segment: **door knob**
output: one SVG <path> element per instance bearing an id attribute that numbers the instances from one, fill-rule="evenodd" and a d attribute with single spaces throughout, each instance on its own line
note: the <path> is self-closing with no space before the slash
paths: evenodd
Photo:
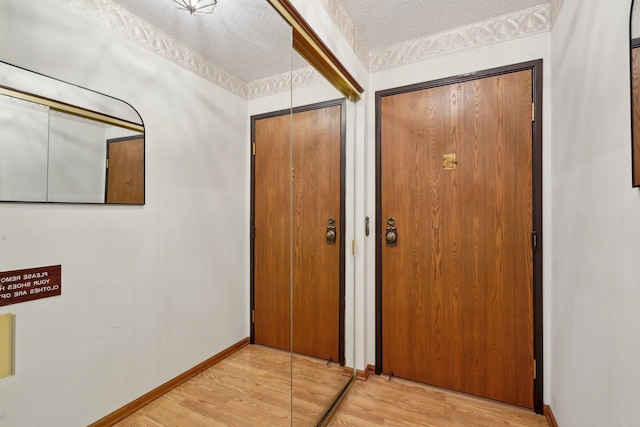
<path id="1" fill-rule="evenodd" d="M 386 245 L 390 247 L 396 247 L 398 238 L 397 230 L 395 226 L 395 218 L 389 217 L 387 220 L 387 225 L 385 235 L 386 241 Z"/>
<path id="2" fill-rule="evenodd" d="M 326 239 L 328 244 L 335 244 L 337 235 L 336 231 L 335 222 L 336 222 L 335 218 L 331 217 L 328 219 L 328 223 L 326 233 Z"/>

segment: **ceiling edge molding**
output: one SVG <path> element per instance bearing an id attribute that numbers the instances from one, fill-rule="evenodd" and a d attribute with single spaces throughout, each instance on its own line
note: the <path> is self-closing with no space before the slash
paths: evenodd
<path id="1" fill-rule="evenodd" d="M 368 69 L 369 63 L 369 51 L 365 46 L 350 16 L 341 1 L 342 0 L 318 0 L 342 34 L 364 66 Z"/>
<path id="2" fill-rule="evenodd" d="M 552 29 L 558 16 L 562 8 L 564 1 L 565 0 L 551 0 L 550 3 L 550 9 L 551 21 L 550 26 Z"/>
<path id="3" fill-rule="evenodd" d="M 369 70 L 373 73 L 418 63 L 440 56 L 506 41 L 549 31 L 550 27 L 550 7 L 548 3 L 540 6 L 526 9 L 469 25 L 429 36 L 395 44 L 382 49 L 370 51 Z"/>
<path id="4" fill-rule="evenodd" d="M 246 99 L 248 91 L 247 83 L 211 62 L 185 44 L 176 40 L 141 18 L 109 0 L 55 0 L 58 4 L 139 46 L 172 62 L 229 91 Z"/>
<path id="5" fill-rule="evenodd" d="M 262 79 L 249 82 L 248 87 L 248 99 L 254 99 L 271 95 L 288 92 L 291 88 L 298 89 L 319 85 L 328 82 L 317 70 L 310 66 L 301 69 L 295 70 L 291 73 L 286 73 Z"/>

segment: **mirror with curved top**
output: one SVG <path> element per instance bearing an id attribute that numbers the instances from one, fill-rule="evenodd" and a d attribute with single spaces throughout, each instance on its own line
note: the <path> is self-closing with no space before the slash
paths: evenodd
<path id="1" fill-rule="evenodd" d="M 0 61 L 0 201 L 25 202 L 99 203 L 118 204 L 144 204 L 144 126 L 138 113 L 128 104 L 118 99 L 32 72 Z"/>

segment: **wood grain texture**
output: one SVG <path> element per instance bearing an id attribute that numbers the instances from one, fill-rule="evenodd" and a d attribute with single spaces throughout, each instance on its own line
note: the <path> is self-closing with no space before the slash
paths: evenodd
<path id="1" fill-rule="evenodd" d="M 293 182 L 293 243 L 293 352 L 340 362 L 339 347 L 340 329 L 339 324 L 340 294 L 340 240 L 338 236 L 335 244 L 327 244 L 326 234 L 329 218 L 334 218 L 336 230 L 340 231 L 340 194 L 341 106 L 332 106 L 293 114 L 293 158 L 295 174 Z"/>
<path id="2" fill-rule="evenodd" d="M 632 97 L 632 124 L 633 146 L 633 186 L 640 186 L 640 48 L 633 48 L 631 51 L 631 63 Z"/>
<path id="3" fill-rule="evenodd" d="M 119 427 L 202 426 L 313 426 L 322 418 L 344 382 L 342 368 L 336 364 L 327 365 L 323 360 L 300 356 L 291 356 L 290 352 L 258 345 L 249 345 L 161 397 L 115 425 Z M 292 415 L 291 406 L 296 408 Z M 291 393 L 293 385 L 295 392 Z"/>
<path id="4" fill-rule="evenodd" d="M 398 247 L 382 246 L 382 363 L 384 372 L 531 408 L 533 404 L 533 326 L 531 233 L 532 229 L 532 182 L 531 71 L 524 71 L 385 97 L 381 103 L 382 221 L 394 216 L 398 231 Z M 444 171 L 442 165 L 442 155 L 457 154 L 457 170 Z"/>
<path id="5" fill-rule="evenodd" d="M 367 365 L 364 370 L 356 370 L 356 375 L 357 379 L 366 381 L 369 377 L 369 376 L 374 374 L 375 372 L 375 366 L 373 365 Z M 353 368 L 349 368 L 345 367 L 345 373 L 350 373 L 352 369 Z"/>
<path id="6" fill-rule="evenodd" d="M 138 138 L 127 140 L 120 140 L 108 143 L 108 162 L 106 192 L 106 203 L 144 204 L 144 138 Z"/>
<path id="7" fill-rule="evenodd" d="M 114 425 L 118 422 L 130 416 L 155 400 L 161 397 L 175 388 L 218 363 L 248 345 L 250 338 L 246 338 L 231 346 L 169 381 L 154 389 L 112 413 L 89 425 L 89 427 L 106 427 Z"/>
<path id="8" fill-rule="evenodd" d="M 331 427 L 412 426 L 446 427 L 465 426 L 483 427 L 494 426 L 533 427 L 546 427 L 547 423 L 545 417 L 523 408 L 442 389 L 394 377 L 390 382 L 385 376 L 371 376 L 368 381 L 357 381 L 330 424 Z"/>
<path id="9" fill-rule="evenodd" d="M 255 313 L 255 342 L 283 349 L 289 349 L 293 341 L 293 352 L 339 362 L 340 317 L 340 238 L 333 244 L 328 244 L 326 238 L 328 219 L 334 217 L 336 230 L 340 232 L 341 194 L 341 106 L 334 106 L 256 120 L 255 192 L 254 289 Z M 291 182 L 291 169 L 295 178 Z M 293 222 L 289 228 L 289 217 Z"/>
<path id="10" fill-rule="evenodd" d="M 544 415 L 549 427 L 558 427 L 558 423 L 557 422 L 550 406 L 546 405 L 544 405 Z"/>
<path id="11" fill-rule="evenodd" d="M 291 166 L 290 154 L 291 132 L 291 115 L 284 115 L 256 121 L 255 126 L 255 195 L 254 216 L 255 220 L 254 259 L 254 299 L 255 321 L 255 343 L 262 344 L 286 350 L 291 348 L 290 326 L 291 264 L 290 244 L 291 240 L 290 221 L 290 188 Z"/>

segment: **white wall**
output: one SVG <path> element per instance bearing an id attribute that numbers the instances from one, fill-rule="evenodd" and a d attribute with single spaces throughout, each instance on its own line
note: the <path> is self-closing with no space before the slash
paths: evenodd
<path id="1" fill-rule="evenodd" d="M 102 203 L 105 197 L 106 163 L 106 132 L 107 126 L 101 123 L 54 111 L 50 113 L 49 122 L 49 149 L 47 201 L 53 202 L 60 201 L 68 201 L 92 203 Z"/>
<path id="2" fill-rule="evenodd" d="M 630 96 L 628 39 L 629 0 L 613 2 L 566 0 L 551 34 L 553 108 L 552 137 L 553 223 L 551 241 L 554 252 L 552 263 L 553 293 L 552 353 L 553 371 L 551 406 L 561 427 L 581 426 L 638 426 L 637 399 L 640 394 L 640 271 L 640 192 L 631 187 Z"/>
<path id="3" fill-rule="evenodd" d="M 45 201 L 47 196 L 47 180 L 48 132 L 49 111 L 48 107 L 17 100 L 13 98 L 1 96 L 0 104 L 0 200 L 19 201 Z"/>
<path id="4" fill-rule="evenodd" d="M 370 79 L 371 89 L 368 99 L 370 112 L 367 116 L 367 138 L 366 149 L 367 169 L 366 173 L 367 185 L 366 213 L 371 217 L 372 228 L 375 223 L 375 102 L 374 92 L 378 91 L 488 69 L 540 59 L 543 59 L 543 226 L 545 235 L 548 242 L 551 228 L 551 174 L 549 165 L 551 161 L 549 122 L 551 115 L 549 34 L 546 33 L 448 55 L 418 64 L 372 74 Z M 375 365 L 375 238 L 367 239 L 366 254 L 366 352 L 366 364 Z M 549 266 L 552 259 L 552 245 L 546 245 L 543 252 L 544 338 L 544 398 L 547 403 L 551 392 L 550 381 L 552 368 L 550 355 L 551 319 L 551 274 Z"/>
<path id="5" fill-rule="evenodd" d="M 120 98 L 136 107 L 146 125 L 146 203 L 145 207 L 23 204 L 0 204 L 0 271 L 58 264 L 62 264 L 62 296 L 1 307 L 0 313 L 16 313 L 16 375 L 0 381 L 0 426 L 85 426 L 242 339 L 248 336 L 248 202 L 248 159 L 247 102 L 61 8 L 55 1 L 24 2 L 19 0 L 5 0 L 0 3 L 0 59 Z"/>

